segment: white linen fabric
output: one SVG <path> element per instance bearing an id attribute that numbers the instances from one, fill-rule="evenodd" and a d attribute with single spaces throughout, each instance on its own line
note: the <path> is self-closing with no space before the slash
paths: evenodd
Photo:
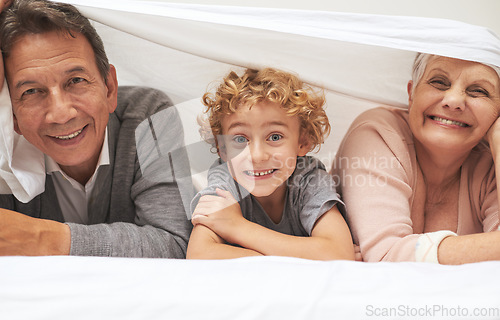
<path id="1" fill-rule="evenodd" d="M 0 257 L 0 319 L 18 320 L 33 319 L 104 319 L 109 320 L 148 319 L 218 320 L 335 319 L 496 319 L 500 319 L 500 277 L 496 276 L 500 267 L 500 262 L 488 262 L 456 266 L 448 266 L 420 263 L 369 263 L 340 261 L 320 262 L 293 258 L 271 257 L 245 258 L 221 261 L 79 257 Z"/>
<path id="2" fill-rule="evenodd" d="M 125 0 L 64 0 L 76 6 L 93 21 L 103 39 L 111 62 L 117 67 L 120 85 L 147 85 L 165 91 L 178 106 L 183 121 L 187 145 L 196 144 L 196 151 L 192 156 L 195 164 L 199 154 L 210 154 L 209 150 L 200 151 L 196 117 L 203 110 L 200 100 L 202 94 L 229 71 L 249 67 L 259 68 L 270 66 L 294 72 L 311 85 L 323 89 L 327 98 L 327 112 L 334 129 L 317 156 L 328 167 L 332 161 L 340 141 L 352 120 L 362 111 L 381 104 L 405 107 L 407 102 L 406 87 L 415 53 L 419 51 L 481 62 L 500 66 L 500 39 L 487 29 L 451 20 L 311 11 L 195 5 Z M 44 173 L 42 156 L 14 133 L 11 126 L 2 126 L 1 134 L 0 193 L 14 193 L 21 201 L 27 201 L 43 190 Z M 206 171 L 215 158 L 204 159 L 205 168 L 192 170 L 201 177 L 194 177 L 194 182 L 198 189 L 203 187 Z M 3 124 L 10 122 L 8 102 L 4 96 L 0 101 Z"/>
<path id="3" fill-rule="evenodd" d="M 7 84 L 3 81 L 3 87 L 0 93 L 0 194 L 14 194 L 21 202 L 27 202 L 39 193 L 43 192 L 45 183 L 44 158 L 43 154 L 23 137 L 14 132 L 12 109 L 9 96 Z"/>

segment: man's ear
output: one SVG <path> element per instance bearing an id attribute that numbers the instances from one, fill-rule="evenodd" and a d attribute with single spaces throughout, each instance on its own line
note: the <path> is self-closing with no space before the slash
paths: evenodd
<path id="1" fill-rule="evenodd" d="M 117 102 L 118 84 L 116 70 L 114 66 L 110 64 L 110 69 L 107 76 L 106 86 L 107 88 L 107 92 L 108 112 L 112 114 L 115 110 L 117 106 Z"/>
<path id="2" fill-rule="evenodd" d="M 407 85 L 408 99 L 408 103 L 409 107 L 411 106 L 413 98 L 412 93 L 413 95 L 413 82 L 414 81 L 410 80 Z"/>
<path id="3" fill-rule="evenodd" d="M 13 113 L 13 121 L 14 127 L 14 131 L 20 135 L 22 135 L 22 133 L 18 125 L 17 118 Z"/>

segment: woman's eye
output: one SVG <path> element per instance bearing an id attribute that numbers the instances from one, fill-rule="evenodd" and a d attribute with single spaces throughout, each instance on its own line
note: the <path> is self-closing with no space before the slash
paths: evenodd
<path id="1" fill-rule="evenodd" d="M 245 145 L 248 141 L 249 140 L 244 137 L 244 136 L 235 136 L 234 138 L 233 136 L 233 141 L 237 143 L 245 143 Z"/>
<path id="2" fill-rule="evenodd" d="M 449 82 L 444 79 L 438 78 L 432 78 L 428 83 L 439 90 L 446 90 L 450 86 Z"/>
<path id="3" fill-rule="evenodd" d="M 282 135 L 278 134 L 272 134 L 269 136 L 269 140 L 272 141 L 280 141 L 278 140 L 282 139 Z"/>
<path id="4" fill-rule="evenodd" d="M 479 87 L 475 88 L 471 88 L 466 91 L 473 97 L 487 97 L 489 96 L 489 92 L 482 88 Z"/>

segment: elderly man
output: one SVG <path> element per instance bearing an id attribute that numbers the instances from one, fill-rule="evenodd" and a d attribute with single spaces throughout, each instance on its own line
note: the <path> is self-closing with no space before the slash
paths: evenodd
<path id="1" fill-rule="evenodd" d="M 0 255 L 85 255 L 184 258 L 191 226 L 185 213 L 174 172 L 165 172 L 165 166 L 148 160 L 149 168 L 141 167 L 136 145 L 137 127 L 156 113 L 170 109 L 171 102 L 163 93 L 151 89 L 130 87 L 118 88 L 115 66 L 109 64 L 101 40 L 92 26 L 73 6 L 44 0 L 18 0 L 2 12 L 0 23 L 1 46 L 4 60 L 6 78 L 12 103 L 15 131 L 44 153 L 46 172 L 45 191 L 28 203 L 21 203 L 12 195 L 0 195 Z M 171 134 L 169 149 L 181 149 L 182 128 L 176 113 L 171 111 L 164 133 Z M 165 162 L 162 157 L 155 162 Z"/>

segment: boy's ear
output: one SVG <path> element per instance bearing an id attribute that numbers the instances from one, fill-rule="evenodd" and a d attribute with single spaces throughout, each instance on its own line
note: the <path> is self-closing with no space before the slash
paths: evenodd
<path id="1" fill-rule="evenodd" d="M 305 156 L 311 149 L 311 143 L 306 134 L 304 132 L 299 139 L 299 145 L 298 152 L 298 156 Z"/>
<path id="2" fill-rule="evenodd" d="M 224 139 L 220 139 L 220 140 L 216 138 L 215 141 L 218 154 L 221 159 L 225 162 L 227 162 L 227 154 L 225 145 L 223 141 L 220 141 Z"/>

